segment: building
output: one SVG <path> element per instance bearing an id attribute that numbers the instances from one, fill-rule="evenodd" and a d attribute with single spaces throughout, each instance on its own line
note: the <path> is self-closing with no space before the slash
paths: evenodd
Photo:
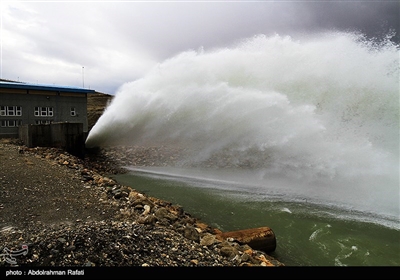
<path id="1" fill-rule="evenodd" d="M 83 123 L 83 132 L 87 134 L 88 130 L 87 111 L 87 95 L 96 92 L 93 90 L 75 87 L 34 84 L 17 82 L 4 80 L 0 80 L 0 138 L 18 138 L 19 134 L 19 128 L 21 125 L 38 124 L 46 124 L 62 122 L 75 123 Z"/>

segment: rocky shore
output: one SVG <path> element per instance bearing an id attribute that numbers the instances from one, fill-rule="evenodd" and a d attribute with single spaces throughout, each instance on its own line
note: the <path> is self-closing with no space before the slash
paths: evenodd
<path id="1" fill-rule="evenodd" d="M 284 266 L 284 264 L 262 251 L 255 250 L 245 244 L 240 244 L 234 240 L 220 240 L 216 237 L 220 231 L 203 223 L 184 211 L 181 207 L 162 200 L 144 195 L 107 177 L 106 174 L 116 174 L 124 171 L 119 167 L 128 164 L 149 165 L 160 164 L 167 159 L 173 162 L 175 153 L 169 154 L 158 149 L 151 151 L 129 150 L 135 157 L 122 156 L 129 153 L 113 150 L 97 150 L 81 159 L 55 148 L 27 148 L 15 140 L 3 139 L 0 143 L 0 181 L 1 185 L 0 210 L 2 214 L 0 220 L 0 248 L 2 252 L 0 266 L 5 267 L 113 267 L 185 267 Z M 10 253 L 19 251 L 19 255 Z"/>

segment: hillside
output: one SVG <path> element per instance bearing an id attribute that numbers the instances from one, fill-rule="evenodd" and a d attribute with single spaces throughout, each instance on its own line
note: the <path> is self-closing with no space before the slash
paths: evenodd
<path id="1" fill-rule="evenodd" d="M 88 94 L 87 99 L 87 111 L 88 127 L 89 131 L 90 131 L 104 111 L 104 110 L 114 96 L 108 94 L 96 92 L 95 94 Z"/>

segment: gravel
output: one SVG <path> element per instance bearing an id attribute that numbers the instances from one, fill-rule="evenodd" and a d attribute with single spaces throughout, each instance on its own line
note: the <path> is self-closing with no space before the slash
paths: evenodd
<path id="1" fill-rule="evenodd" d="M 109 178 L 105 174 L 121 172 L 118 151 L 106 150 L 87 155 L 84 159 L 75 157 L 59 149 L 46 147 L 27 148 L 14 139 L 1 139 L 0 144 L 0 209 L 2 214 L 0 218 L 0 247 L 2 251 L 0 266 L 25 268 L 32 267 L 198 267 L 269 266 L 284 266 L 284 264 L 264 252 L 253 249 L 245 244 L 240 244 L 234 240 L 218 240 L 215 235 L 221 232 L 203 223 L 184 211 L 180 206 L 142 194 Z M 151 160 L 153 156 L 148 153 L 135 151 L 143 159 Z M 163 158 L 174 159 L 170 156 L 164 154 Z"/>

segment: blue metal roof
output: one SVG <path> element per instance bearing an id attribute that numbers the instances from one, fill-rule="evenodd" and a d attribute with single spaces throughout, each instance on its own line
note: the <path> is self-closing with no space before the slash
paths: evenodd
<path id="1" fill-rule="evenodd" d="M 65 92 L 86 93 L 95 93 L 95 90 L 92 90 L 78 87 L 64 86 L 56 85 L 40 84 L 36 84 L 17 82 L 8 82 L 0 81 L 0 88 L 26 89 L 26 90 L 30 89 L 48 91 L 60 91 Z"/>

